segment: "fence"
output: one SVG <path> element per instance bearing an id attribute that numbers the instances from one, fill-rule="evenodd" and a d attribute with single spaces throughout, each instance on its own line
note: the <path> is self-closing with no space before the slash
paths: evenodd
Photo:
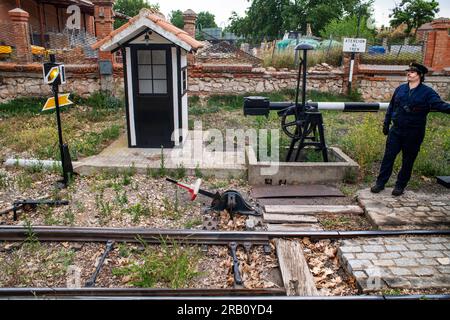
<path id="1" fill-rule="evenodd" d="M 244 51 L 248 52 L 262 59 L 264 67 L 287 68 L 292 69 L 298 65 L 298 56 L 294 49 L 297 44 L 305 43 L 311 45 L 315 48 L 308 53 L 308 65 L 309 67 L 325 63 L 332 67 L 340 67 L 343 61 L 342 42 L 342 38 L 335 38 L 323 39 L 311 36 L 310 37 L 288 38 L 286 36 L 284 40 L 263 41 L 258 45 L 252 45 L 248 43 L 244 43 L 240 46 Z M 366 47 L 366 52 L 360 54 L 360 64 L 385 65 L 406 65 L 412 62 L 423 63 L 426 40 L 416 43 L 408 42 L 408 39 L 389 40 L 387 39 L 368 39 Z"/>
<path id="2" fill-rule="evenodd" d="M 361 64 L 386 65 L 407 65 L 411 62 L 423 63 L 424 52 L 425 48 L 424 42 L 415 43 L 409 43 L 407 38 L 404 40 L 389 40 L 385 38 L 372 41 L 368 43 L 366 52 L 361 54 Z"/>

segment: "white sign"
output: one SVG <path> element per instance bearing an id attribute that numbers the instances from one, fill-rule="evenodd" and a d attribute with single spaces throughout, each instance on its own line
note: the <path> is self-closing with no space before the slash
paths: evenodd
<path id="1" fill-rule="evenodd" d="M 362 38 L 344 38 L 343 47 L 343 52 L 365 52 L 366 50 L 366 44 L 367 40 Z"/>

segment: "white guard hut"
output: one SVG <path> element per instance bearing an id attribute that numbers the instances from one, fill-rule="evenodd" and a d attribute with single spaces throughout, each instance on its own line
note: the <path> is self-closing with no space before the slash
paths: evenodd
<path id="1" fill-rule="evenodd" d="M 128 143 L 129 147 L 152 148 L 170 148 L 182 144 L 186 136 L 188 128 L 187 70 L 187 54 L 200 48 L 203 44 L 190 36 L 187 32 L 176 27 L 168 22 L 158 14 L 148 9 L 144 9 L 123 26 L 113 31 L 110 35 L 94 44 L 91 48 L 114 52 L 122 49 L 124 68 L 127 123 Z"/>

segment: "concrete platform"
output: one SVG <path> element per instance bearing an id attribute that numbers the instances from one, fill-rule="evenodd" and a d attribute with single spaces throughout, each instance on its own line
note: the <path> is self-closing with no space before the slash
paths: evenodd
<path id="1" fill-rule="evenodd" d="M 304 184 L 322 184 L 337 183 L 353 176 L 357 176 L 359 165 L 338 148 L 334 147 L 328 148 L 330 162 L 280 162 L 258 161 L 254 150 L 251 146 L 247 148 L 248 160 L 248 180 L 251 185 Z"/>
<path id="2" fill-rule="evenodd" d="M 211 151 L 203 145 L 195 142 L 190 133 L 184 145 L 170 149 L 136 148 L 128 148 L 126 137 L 122 136 L 98 155 L 90 157 L 80 160 L 74 168 L 75 172 L 85 175 L 89 175 L 102 170 L 124 170 L 134 166 L 138 173 L 145 173 L 150 169 L 159 169 L 164 161 L 164 166 L 168 171 L 175 170 L 179 168 L 185 168 L 188 175 L 195 175 L 195 171 L 198 170 L 204 175 L 213 176 L 220 178 L 241 177 L 247 174 L 245 155 L 245 150 L 236 149 L 232 152 L 216 151 Z"/>
<path id="3" fill-rule="evenodd" d="M 365 208 L 365 214 L 374 227 L 381 229 L 446 229 L 450 228 L 450 194 L 428 194 L 406 190 L 404 195 L 397 197 L 391 196 L 392 188 L 388 188 L 377 194 L 371 193 L 369 189 L 360 190 L 357 195 L 359 203 Z"/>

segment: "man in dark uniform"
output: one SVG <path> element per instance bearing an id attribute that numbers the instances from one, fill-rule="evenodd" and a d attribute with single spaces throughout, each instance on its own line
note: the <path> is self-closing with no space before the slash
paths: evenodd
<path id="1" fill-rule="evenodd" d="M 402 164 L 392 195 L 397 196 L 403 194 L 405 188 L 410 179 L 414 162 L 418 154 L 425 135 L 426 120 L 427 116 L 431 109 L 445 113 L 450 113 L 450 105 L 442 100 L 436 92 L 431 88 L 423 84 L 424 76 L 428 71 L 426 67 L 417 63 L 411 63 L 407 71 L 407 79 L 408 83 L 400 85 L 395 91 L 390 102 L 385 118 L 383 128 L 383 132 L 387 137 L 385 153 L 382 162 L 379 175 L 374 186 L 371 188 L 371 192 L 377 193 L 383 190 L 392 173 L 394 162 L 399 152 L 402 151 Z M 391 120 L 393 124 L 390 129 Z"/>

